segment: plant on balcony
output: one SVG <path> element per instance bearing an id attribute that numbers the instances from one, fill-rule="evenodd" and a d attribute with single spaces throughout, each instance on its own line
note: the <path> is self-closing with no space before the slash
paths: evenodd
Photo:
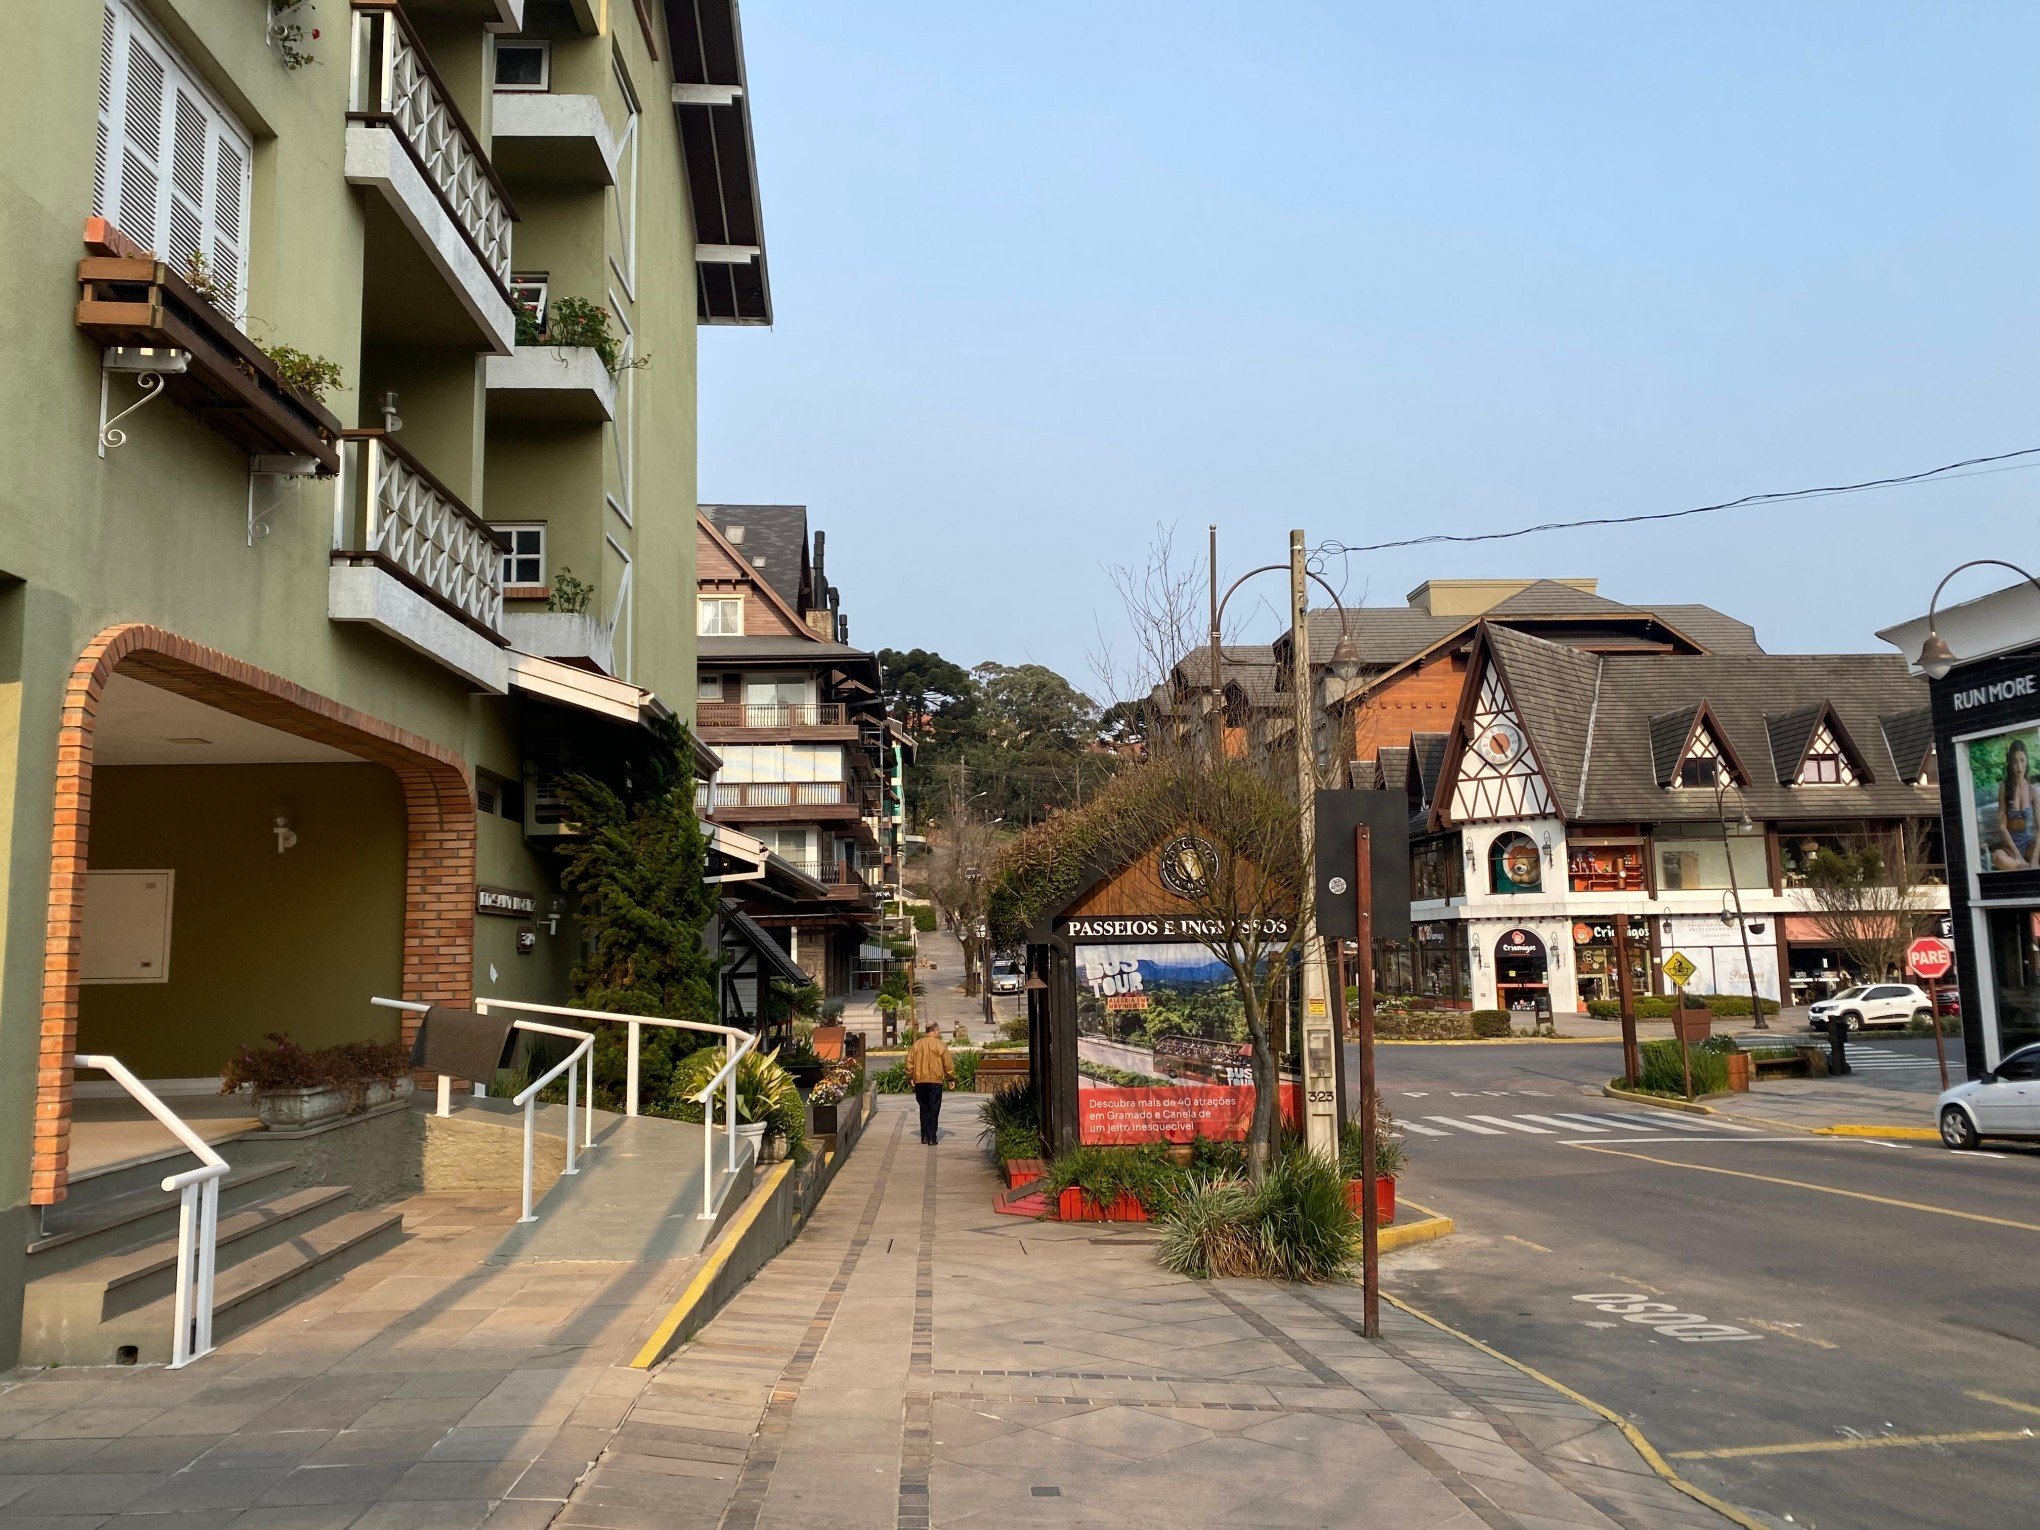
<path id="1" fill-rule="evenodd" d="M 342 374 L 338 364 L 321 356 L 310 354 L 284 344 L 274 344 L 264 348 L 283 382 L 323 405 L 328 392 L 342 386 Z"/>
<path id="2" fill-rule="evenodd" d="M 547 599 L 548 612 L 582 615 L 586 614 L 592 601 L 594 590 L 592 585 L 575 577 L 570 568 L 562 567 L 553 577 Z"/>
<path id="3" fill-rule="evenodd" d="M 650 356 L 633 357 L 628 363 L 621 360 L 622 341 L 612 327 L 612 317 L 608 309 L 585 298 L 565 297 L 554 300 L 548 307 L 543 335 L 544 343 L 564 347 L 587 347 L 595 350 L 605 367 L 612 375 L 647 365 Z"/>
<path id="4" fill-rule="evenodd" d="M 310 6 L 310 0 L 267 0 L 267 39 L 276 49 L 286 70 L 294 71 L 318 61 L 305 44 L 319 40 L 320 32 L 316 26 L 308 26 L 301 17 Z"/>
<path id="5" fill-rule="evenodd" d="M 181 274 L 188 285 L 217 311 L 232 321 L 238 294 L 234 284 L 216 271 L 201 251 L 191 251 L 183 257 Z"/>

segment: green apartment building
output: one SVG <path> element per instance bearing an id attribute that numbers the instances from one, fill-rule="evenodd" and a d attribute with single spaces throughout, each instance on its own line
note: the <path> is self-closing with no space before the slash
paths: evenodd
<path id="1" fill-rule="evenodd" d="M 578 742 L 694 714 L 696 326 L 771 319 L 735 0 L 65 0 L 32 6 L 0 65 L 0 289 L 13 316 L 0 392 L 0 814 L 6 938 L 0 948 L 0 1366 L 12 1362 L 33 1245 L 72 1184 L 93 1110 L 114 1088 L 72 1058 L 110 1053 L 169 1100 L 206 1090 L 235 1049 L 278 1030 L 307 1045 L 397 1035 L 398 1019 L 369 998 L 563 1000 L 578 937 L 547 846 L 561 828 L 547 773 Z M 291 353 L 332 363 L 320 397 Z"/>

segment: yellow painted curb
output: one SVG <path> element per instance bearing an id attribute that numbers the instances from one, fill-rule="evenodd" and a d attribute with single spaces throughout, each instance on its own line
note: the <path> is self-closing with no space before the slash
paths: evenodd
<path id="1" fill-rule="evenodd" d="M 1497 1350 L 1384 1291 L 1383 1297 L 1398 1309 L 1452 1336 L 1529 1376 L 1592 1411 L 1614 1425 L 1662 1479 L 1682 1493 L 1722 1515 L 1744 1530 L 1770 1530 L 1767 1525 L 1682 1478 L 1641 1432 L 1615 1412 L 1536 1369 Z"/>
<path id="2" fill-rule="evenodd" d="M 1457 1230 L 1452 1218 L 1410 1201 L 1401 1200 L 1397 1210 L 1406 1207 L 1424 1213 L 1424 1220 L 1379 1229 L 1377 1245 L 1379 1253 L 1385 1254 L 1449 1236 Z"/>
<path id="3" fill-rule="evenodd" d="M 1602 1085 L 1602 1092 L 1605 1096 L 1678 1112 L 1712 1115 L 1721 1114 L 1712 1107 L 1696 1102 L 1689 1102 L 1622 1088 L 1612 1083 Z"/>
<path id="4" fill-rule="evenodd" d="M 654 1332 L 632 1361 L 631 1368 L 648 1369 L 655 1364 L 666 1346 L 708 1294 L 730 1256 L 794 1166 L 790 1161 L 782 1161 L 750 1195 L 749 1202 L 723 1231 L 716 1249 L 708 1257 Z"/>
<path id="5" fill-rule="evenodd" d="M 1455 1045 L 1560 1044 L 1593 1044 L 1602 1045 L 1618 1042 L 1620 1037 L 1545 1037 L 1445 1038 L 1427 1039 L 1415 1038 L 1382 1038 L 1377 1036 L 1375 1044 L 1379 1046 L 1451 1046 Z"/>
<path id="6" fill-rule="evenodd" d="M 1939 1141 L 1939 1132 L 1933 1128 L 1906 1126 L 1881 1126 L 1866 1124 L 1836 1124 L 1809 1129 L 1813 1134 L 1846 1137 L 1864 1137 L 1935 1141 Z"/>

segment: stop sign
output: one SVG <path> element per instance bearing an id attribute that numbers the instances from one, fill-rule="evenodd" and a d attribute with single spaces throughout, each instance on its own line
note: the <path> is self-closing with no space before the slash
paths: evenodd
<path id="1" fill-rule="evenodd" d="M 1937 981 L 1948 973 L 1953 963 L 1952 950 L 1947 942 L 1934 937 L 1923 937 L 1912 942 L 1908 950 L 1908 966 L 1915 975 L 1929 982 Z"/>

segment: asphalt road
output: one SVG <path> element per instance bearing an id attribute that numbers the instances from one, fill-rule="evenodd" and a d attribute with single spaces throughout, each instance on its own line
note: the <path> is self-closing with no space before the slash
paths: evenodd
<path id="1" fill-rule="evenodd" d="M 2040 1260 L 2040 1146 L 1955 1155 L 1934 1143 L 1884 1143 L 1736 1129 L 1603 1098 L 1597 1084 L 1619 1070 L 1619 1048 L 1598 1045 L 1384 1046 L 1377 1055 L 1384 1101 L 1403 1124 L 1409 1157 L 1401 1193 L 1456 1217 L 1458 1235 L 1386 1260 L 1386 1287 L 1414 1305 L 1627 1416 L 1694 1482 L 1770 1522 L 1817 1529 L 2040 1524 L 2040 1310 L 2032 1271 Z M 1871 1045 L 1909 1054 L 1918 1044 L 1878 1036 Z"/>

